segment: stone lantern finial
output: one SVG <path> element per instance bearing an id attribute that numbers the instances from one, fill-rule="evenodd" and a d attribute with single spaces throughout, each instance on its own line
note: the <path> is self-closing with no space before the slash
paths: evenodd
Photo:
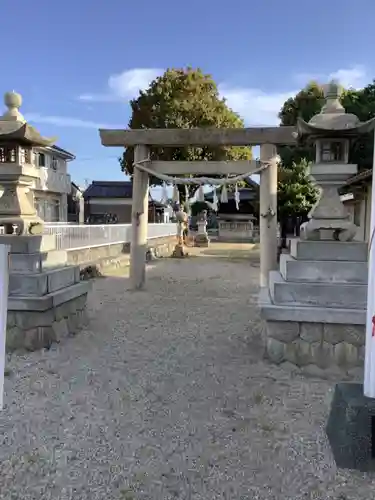
<path id="1" fill-rule="evenodd" d="M 14 121 L 23 123 L 27 123 L 25 119 L 19 110 L 22 104 L 22 97 L 19 93 L 13 92 L 6 92 L 4 95 L 4 103 L 8 110 L 2 115 L 0 119 L 4 121 Z"/>
<path id="2" fill-rule="evenodd" d="M 340 101 L 340 97 L 342 93 L 342 88 L 336 81 L 332 81 L 328 84 L 323 86 L 325 98 L 325 103 L 320 112 L 312 117 L 308 123 L 312 127 L 316 129 L 325 130 L 329 133 L 333 131 L 341 131 L 355 128 L 360 124 L 359 119 L 355 114 L 347 113 Z M 309 133 L 311 136 L 314 132 L 310 127 Z"/>
<path id="3" fill-rule="evenodd" d="M 333 80 L 331 80 L 328 84 L 324 85 L 324 94 L 326 98 L 336 99 L 340 98 L 342 91 L 341 87 L 337 81 Z"/>
<path id="4" fill-rule="evenodd" d="M 345 113 L 345 110 L 340 101 L 342 90 L 341 86 L 336 81 L 332 80 L 328 85 L 324 86 L 324 93 L 326 101 L 321 111 L 321 113 L 325 114 L 330 113 L 328 114 L 335 113 Z"/>

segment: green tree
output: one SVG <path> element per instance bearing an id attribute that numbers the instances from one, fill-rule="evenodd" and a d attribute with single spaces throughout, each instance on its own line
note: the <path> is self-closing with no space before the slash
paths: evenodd
<path id="1" fill-rule="evenodd" d="M 362 89 L 358 90 L 348 90 L 343 93 L 341 101 L 347 112 L 355 114 L 363 122 L 371 119 L 375 117 L 375 80 Z M 349 161 L 358 165 L 359 170 L 362 170 L 372 168 L 373 160 L 373 133 L 370 133 L 357 138 L 351 145 Z"/>
<path id="2" fill-rule="evenodd" d="M 297 217 L 302 217 L 306 216 L 316 201 L 318 193 L 311 181 L 308 172 L 309 162 L 314 161 L 314 150 L 309 144 L 299 144 L 295 146 L 283 146 L 278 149 L 282 161 L 278 174 L 278 217 L 281 227 L 282 245 L 285 246 L 287 220 L 291 218 L 296 222 Z M 322 88 L 317 82 L 310 82 L 306 87 L 285 102 L 279 114 L 281 126 L 295 126 L 299 117 L 301 117 L 308 122 L 313 116 L 319 113 L 324 103 L 324 93 Z"/>
<path id="3" fill-rule="evenodd" d="M 287 222 L 291 219 L 295 227 L 298 217 L 306 217 L 308 213 L 316 202 L 318 197 L 319 192 L 310 179 L 309 174 L 309 162 L 305 159 L 301 159 L 299 163 L 294 163 L 290 166 L 286 166 L 280 165 L 278 173 L 278 219 L 280 223 L 281 241 L 281 247 L 286 248 L 287 228 Z"/>
<path id="4" fill-rule="evenodd" d="M 199 201 L 195 201 L 191 206 L 191 214 L 192 216 L 196 216 L 204 210 L 209 210 L 209 205 L 205 202 Z"/>
<path id="5" fill-rule="evenodd" d="M 311 181 L 309 175 L 309 163 L 303 158 L 298 164 L 293 163 L 291 167 L 283 166 L 279 166 L 278 179 L 278 215 L 280 220 L 294 216 L 306 216 L 317 200 L 318 190 Z"/>
<path id="6" fill-rule="evenodd" d="M 244 124 L 240 116 L 228 107 L 225 100 L 219 96 L 218 88 L 210 75 L 205 74 L 199 69 L 188 68 L 184 69 L 169 69 L 161 76 L 155 79 L 146 91 L 141 91 L 138 97 L 130 102 L 132 113 L 128 128 L 135 129 L 164 128 L 188 128 L 205 127 L 228 128 L 243 128 Z M 248 160 L 252 158 L 251 147 L 231 147 L 221 146 L 219 147 L 198 147 L 170 148 L 160 147 L 152 148 L 150 152 L 151 159 L 168 161 L 173 160 L 183 161 L 198 160 Z M 133 148 L 127 148 L 120 161 L 122 169 L 127 175 L 133 175 L 134 152 Z M 180 199 L 185 200 L 185 188 L 180 186 Z M 161 184 L 160 179 L 152 178 L 150 182 L 154 185 Z M 197 187 L 189 186 L 190 196 Z"/>

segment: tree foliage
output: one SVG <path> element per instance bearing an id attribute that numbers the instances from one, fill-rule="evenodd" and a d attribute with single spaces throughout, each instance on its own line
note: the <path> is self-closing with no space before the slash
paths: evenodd
<path id="1" fill-rule="evenodd" d="M 195 201 L 190 207 L 192 216 L 196 216 L 200 213 L 205 210 L 209 211 L 209 205 L 205 202 L 199 201 Z"/>
<path id="2" fill-rule="evenodd" d="M 324 93 L 322 88 L 315 82 L 311 82 L 294 97 L 290 97 L 284 104 L 279 114 L 280 121 L 282 126 L 295 126 L 299 117 L 303 118 L 305 121 L 309 121 L 313 116 L 319 113 L 324 103 Z M 293 164 L 299 164 L 301 160 L 314 161 L 314 153 L 313 148 L 305 145 L 300 145 L 296 146 L 283 146 L 278 149 L 284 166 L 291 168 Z"/>
<path id="3" fill-rule="evenodd" d="M 217 86 L 210 75 L 205 74 L 199 69 L 185 68 L 187 69 L 169 69 L 161 76 L 152 81 L 148 89 L 140 92 L 139 96 L 130 102 L 132 113 L 128 128 L 135 129 L 164 128 L 187 128 L 206 127 L 229 128 L 243 128 L 244 124 L 240 116 L 228 107 L 225 100 L 220 97 Z M 247 160 L 252 158 L 251 147 L 231 147 L 221 146 L 219 147 L 193 147 L 173 148 L 157 147 L 150 150 L 151 160 L 174 160 L 184 161 L 199 160 Z M 133 175 L 134 152 L 133 148 L 127 148 L 120 161 L 122 169 L 127 175 Z M 161 183 L 159 179 L 153 178 L 151 184 L 156 185 Z M 183 199 L 185 194 L 184 189 L 180 191 Z"/>
<path id="4" fill-rule="evenodd" d="M 317 200 L 318 190 L 311 181 L 309 175 L 309 163 L 304 158 L 298 163 L 294 163 L 290 166 L 280 166 L 278 174 L 278 217 L 282 221 L 291 216 L 304 216 L 308 213 Z"/>

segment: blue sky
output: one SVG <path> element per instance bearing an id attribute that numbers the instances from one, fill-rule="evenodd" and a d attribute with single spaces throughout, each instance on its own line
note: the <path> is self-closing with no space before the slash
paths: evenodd
<path id="1" fill-rule="evenodd" d="M 191 0 L 187 2 L 140 0 L 65 0 L 59 3 L 43 0 L 23 1 L 16 12 L 13 0 L 1 0 L 2 26 L 0 32 L 0 44 L 10 49 L 2 54 L 1 91 L 16 90 L 23 95 L 22 113 L 46 136 L 58 136 L 58 145 L 74 153 L 78 157 L 70 166 L 71 177 L 82 185 L 86 179 L 124 179 L 117 160 L 122 150 L 101 147 L 97 128 L 102 127 L 126 128 L 129 117 L 128 101 L 165 68 L 192 65 L 212 74 L 230 105 L 243 116 L 247 125 L 277 125 L 277 112 L 284 101 L 314 77 L 323 83 L 334 76 L 347 86 L 359 87 L 371 81 L 375 76 L 373 20 L 375 16 L 375 1 L 369 0 L 330 2 L 326 0 L 303 1 L 289 0 Z"/>

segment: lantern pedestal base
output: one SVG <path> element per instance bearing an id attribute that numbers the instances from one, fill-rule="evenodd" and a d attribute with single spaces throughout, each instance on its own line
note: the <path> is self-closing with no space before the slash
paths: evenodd
<path id="1" fill-rule="evenodd" d="M 357 232 L 358 228 L 350 220 L 334 219 L 319 220 L 315 219 L 310 219 L 309 221 L 302 224 L 300 228 L 300 236 L 301 240 L 324 240 L 323 233 L 330 233 L 331 237 L 327 240 L 332 240 L 345 242 L 353 240 Z"/>
<path id="2" fill-rule="evenodd" d="M 363 385 L 352 383 L 341 383 L 336 385 L 332 401 L 331 408 L 326 429 L 327 436 L 332 450 L 337 467 L 341 468 L 358 470 L 362 472 L 375 471 L 375 399 L 367 398 L 363 393 Z"/>
<path id="3" fill-rule="evenodd" d="M 183 245 L 181 244 L 177 244 L 174 249 L 173 253 L 172 254 L 172 258 L 184 258 L 188 256 L 188 254 L 185 250 Z"/>

